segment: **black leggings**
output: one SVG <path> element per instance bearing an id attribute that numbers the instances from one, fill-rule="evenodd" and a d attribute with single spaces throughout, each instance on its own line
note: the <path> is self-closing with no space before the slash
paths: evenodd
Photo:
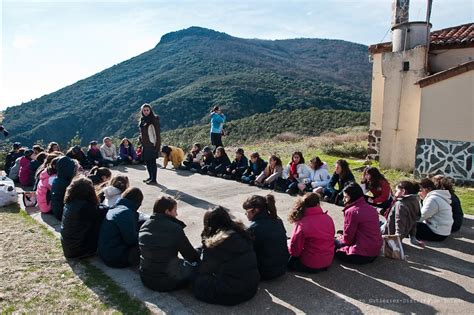
<path id="1" fill-rule="evenodd" d="M 146 160 L 145 162 L 147 170 L 149 175 L 149 179 L 156 182 L 157 173 L 157 169 L 156 160 Z"/>
<path id="2" fill-rule="evenodd" d="M 291 256 L 288 262 L 287 266 L 288 270 L 300 272 L 309 273 L 318 273 L 322 271 L 327 271 L 327 266 L 326 268 L 322 268 L 314 269 L 316 268 L 311 268 L 305 265 L 300 261 L 299 257 L 295 257 Z"/>
<path id="3" fill-rule="evenodd" d="M 417 223 L 417 228 L 416 237 L 418 240 L 437 241 L 443 241 L 449 236 L 445 236 L 439 235 L 433 232 L 429 227 L 429 226 L 424 223 L 420 222 Z"/>
<path id="4" fill-rule="evenodd" d="M 361 264 L 365 264 L 373 262 L 379 256 L 364 256 L 358 255 L 352 254 L 354 255 L 348 255 L 344 252 L 340 251 L 335 252 L 335 257 L 344 262 L 361 265 Z"/>

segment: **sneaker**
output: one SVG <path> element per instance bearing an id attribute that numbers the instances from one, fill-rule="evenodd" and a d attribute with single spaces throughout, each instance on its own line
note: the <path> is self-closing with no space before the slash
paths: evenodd
<path id="1" fill-rule="evenodd" d="M 142 181 L 142 182 L 146 183 L 152 179 L 149 178 Z"/>
<path id="2" fill-rule="evenodd" d="M 151 181 L 147 181 L 146 184 L 149 185 L 156 185 L 157 183 L 157 181 L 153 180 L 149 180 Z"/>
<path id="3" fill-rule="evenodd" d="M 193 172 L 198 172 L 198 170 L 194 168 L 191 168 L 190 171 Z"/>

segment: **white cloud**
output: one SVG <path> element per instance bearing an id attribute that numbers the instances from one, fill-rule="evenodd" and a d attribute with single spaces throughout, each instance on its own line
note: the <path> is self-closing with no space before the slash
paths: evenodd
<path id="1" fill-rule="evenodd" d="M 27 35 L 22 35 L 16 34 L 13 39 L 13 44 L 12 44 L 15 49 L 23 50 L 28 49 L 35 45 L 37 42 L 37 40 L 31 36 Z"/>

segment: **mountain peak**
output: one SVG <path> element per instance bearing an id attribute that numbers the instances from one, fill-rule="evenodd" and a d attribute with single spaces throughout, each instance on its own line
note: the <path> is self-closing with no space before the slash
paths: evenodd
<path id="1" fill-rule="evenodd" d="M 225 33 L 221 32 L 214 31 L 214 30 L 196 26 L 191 27 L 178 31 L 167 33 L 161 37 L 160 44 L 169 42 L 181 39 L 187 37 L 203 37 L 215 39 L 229 39 L 233 37 Z"/>

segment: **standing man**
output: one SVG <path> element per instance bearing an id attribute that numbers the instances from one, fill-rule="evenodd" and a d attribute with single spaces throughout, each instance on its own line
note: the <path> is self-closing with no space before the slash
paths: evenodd
<path id="1" fill-rule="evenodd" d="M 222 135 L 223 127 L 225 120 L 225 116 L 221 111 L 219 106 L 214 106 L 213 110 L 212 110 L 210 115 L 211 117 L 211 131 L 210 129 L 211 144 L 215 146 L 214 149 L 214 154 L 215 152 L 217 147 L 222 146 L 223 146 L 222 141 Z"/>

